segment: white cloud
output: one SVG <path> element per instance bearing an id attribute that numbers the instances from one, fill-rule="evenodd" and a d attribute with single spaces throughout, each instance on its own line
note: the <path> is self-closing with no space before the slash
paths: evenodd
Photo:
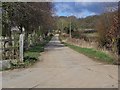
<path id="1" fill-rule="evenodd" d="M 97 14 L 96 13 L 87 11 L 88 10 L 82 10 L 84 11 L 72 13 L 72 15 L 76 16 L 78 18 L 84 18 L 88 16 L 92 16 Z M 71 16 L 70 14 L 69 16 Z"/>
<path id="2" fill-rule="evenodd" d="M 91 2 L 85 3 L 87 2 L 79 2 L 73 3 L 75 2 L 68 3 L 62 2 L 56 3 L 55 1 L 54 5 L 55 5 L 56 12 L 55 10 L 56 15 L 61 16 L 71 16 L 72 13 L 73 15 L 80 18 L 83 17 L 83 18 L 87 16 L 98 15 L 105 12 L 105 11 L 109 11 L 105 9 L 107 8 L 105 7 L 109 7 L 108 6 L 112 8 L 118 6 L 117 3 L 111 3 L 113 2 L 109 3 L 102 3 L 104 2 L 100 3 L 99 2 L 97 3 Z"/>

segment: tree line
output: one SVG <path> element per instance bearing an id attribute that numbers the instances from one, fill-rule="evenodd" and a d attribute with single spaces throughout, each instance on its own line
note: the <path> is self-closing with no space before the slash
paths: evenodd
<path id="1" fill-rule="evenodd" d="M 98 45 L 98 47 L 103 48 L 105 48 L 110 51 L 117 55 L 120 55 L 120 35 L 119 26 L 120 28 L 119 19 L 119 14 L 120 12 L 117 10 L 114 11 L 110 12 L 105 11 L 107 12 L 104 13 L 99 15 L 89 16 L 85 18 L 77 18 L 74 16 L 65 17 L 65 16 L 60 17 L 56 17 L 57 24 L 57 28 L 62 31 L 63 29 L 63 32 L 69 34 L 70 28 L 70 23 L 71 21 L 71 25 L 72 37 L 75 38 L 76 38 L 76 37 L 80 39 L 82 32 L 80 31 L 84 31 L 86 29 L 94 29 L 97 33 L 97 37 L 93 39 L 97 39 Z"/>
<path id="2" fill-rule="evenodd" d="M 27 47 L 28 39 L 28 34 L 36 33 L 34 34 L 36 34 L 36 38 L 35 39 L 39 38 L 39 36 L 43 37 L 43 38 L 47 36 L 48 32 L 52 30 L 54 26 L 54 20 L 52 16 L 53 13 L 52 8 L 52 4 L 49 2 L 3 2 L 2 5 L 2 11 L 1 9 L 2 13 L 2 36 L 11 38 L 11 28 L 17 26 L 19 29 L 21 34 L 22 33 L 23 33 L 22 27 L 23 28 L 25 29 L 25 42 Z"/>
<path id="3" fill-rule="evenodd" d="M 25 45 L 28 46 L 28 38 L 29 34 L 35 33 L 34 42 L 35 40 L 36 42 L 40 35 L 43 38 L 47 36 L 48 32 L 51 32 L 51 30 L 56 29 L 61 31 L 62 32 L 69 34 L 70 28 L 71 28 L 72 35 L 75 37 L 75 36 L 80 37 L 80 33 L 79 31 L 86 29 L 95 29 L 97 32 L 98 36 L 97 38 L 98 46 L 103 48 L 104 47 L 113 52 L 118 53 L 120 54 L 120 34 L 119 29 L 120 25 L 118 19 L 119 21 L 119 11 L 109 12 L 104 13 L 100 15 L 89 16 L 85 18 L 77 18 L 74 16 L 64 17 L 66 16 L 52 16 L 53 13 L 52 8 L 52 3 L 48 2 L 36 2 L 38 3 L 32 2 L 3 2 L 1 12 L 2 10 L 2 36 L 11 38 L 11 28 L 17 26 L 19 29 L 21 34 L 22 33 L 23 33 L 22 29 L 24 26 L 25 30 Z"/>

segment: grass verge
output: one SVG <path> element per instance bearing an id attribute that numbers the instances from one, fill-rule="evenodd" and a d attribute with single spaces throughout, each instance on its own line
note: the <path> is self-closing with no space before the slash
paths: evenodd
<path id="1" fill-rule="evenodd" d="M 44 46 L 51 40 L 52 36 L 48 36 L 50 37 L 46 37 L 43 42 L 40 43 L 33 46 L 28 50 L 24 52 L 24 59 L 23 63 L 17 62 L 11 62 L 11 69 L 22 68 L 24 68 L 32 65 L 38 61 L 39 59 L 40 53 L 44 51 Z"/>
<path id="2" fill-rule="evenodd" d="M 87 56 L 96 60 L 98 60 L 109 64 L 113 64 L 114 63 L 114 59 L 105 53 L 101 51 L 96 50 L 92 48 L 84 48 L 77 46 L 66 43 L 64 43 L 64 45 L 69 47 L 74 50 Z M 62 43 L 63 43 L 63 42 L 62 41 Z"/>

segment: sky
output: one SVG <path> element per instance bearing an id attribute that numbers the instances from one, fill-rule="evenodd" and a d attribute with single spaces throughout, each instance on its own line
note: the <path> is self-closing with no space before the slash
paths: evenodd
<path id="1" fill-rule="evenodd" d="M 84 18 L 88 16 L 97 15 L 101 14 L 107 11 L 110 10 L 111 7 L 117 7 L 117 2 L 53 2 L 54 9 L 56 17 L 57 16 L 69 16 L 73 15 L 77 17 L 78 18 Z M 109 9 L 108 8 L 109 6 Z"/>

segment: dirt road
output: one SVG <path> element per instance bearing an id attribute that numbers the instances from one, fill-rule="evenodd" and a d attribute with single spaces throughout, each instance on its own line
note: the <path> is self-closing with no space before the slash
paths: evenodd
<path id="1" fill-rule="evenodd" d="M 50 42 L 46 47 L 44 52 L 41 57 L 42 57 L 42 61 L 41 61 L 37 63 L 32 67 L 31 68 L 8 71 L 4 71 L 3 74 L 3 80 L 2 78 L 3 83 L 3 87 L 16 88 L 59 88 L 113 88 L 118 87 L 118 67 L 114 65 L 108 65 L 96 62 L 93 60 L 83 55 L 76 52 L 69 48 L 62 45 L 58 39 L 58 35 L 56 35 Z"/>

